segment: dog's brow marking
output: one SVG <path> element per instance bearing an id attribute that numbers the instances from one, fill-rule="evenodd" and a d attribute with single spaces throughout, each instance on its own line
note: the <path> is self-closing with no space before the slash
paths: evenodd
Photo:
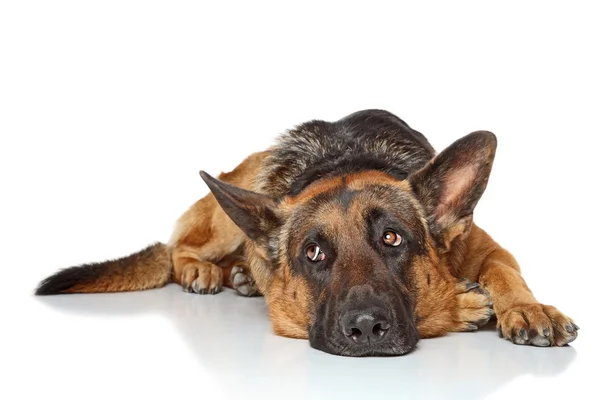
<path id="1" fill-rule="evenodd" d="M 341 189 L 344 187 L 354 190 L 360 190 L 367 186 L 375 183 L 396 185 L 402 188 L 408 187 L 407 181 L 399 181 L 395 178 L 379 171 L 365 171 L 363 172 L 355 173 L 316 181 L 312 183 L 299 194 L 295 196 L 287 198 L 287 203 L 293 204 L 302 203 L 309 201 L 321 194 Z"/>
<path id="2" fill-rule="evenodd" d="M 345 212 L 347 212 L 350 206 L 350 205 L 359 192 L 355 190 L 348 190 L 346 189 L 341 192 L 337 199 L 341 204 Z"/>
<path id="3" fill-rule="evenodd" d="M 329 179 L 321 181 L 317 181 L 308 186 L 305 190 L 298 195 L 287 199 L 290 204 L 298 203 L 303 203 L 311 200 L 321 194 L 334 190 L 341 188 L 341 180 L 340 176 L 335 178 Z"/>

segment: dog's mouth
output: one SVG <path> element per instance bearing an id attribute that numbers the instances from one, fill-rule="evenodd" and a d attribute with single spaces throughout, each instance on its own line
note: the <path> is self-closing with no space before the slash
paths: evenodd
<path id="1" fill-rule="evenodd" d="M 316 346 L 311 343 L 312 347 L 330 354 L 349 357 L 384 357 L 401 356 L 409 353 L 416 348 L 416 342 L 412 345 L 405 345 L 393 344 L 373 346 L 366 346 L 359 348 L 348 346 L 335 346 L 329 345 L 320 347 Z"/>
<path id="2" fill-rule="evenodd" d="M 322 336 L 318 332 L 318 330 L 312 330 L 309 339 L 311 347 L 325 352 L 330 354 L 343 356 L 354 357 L 387 356 L 401 356 L 409 353 L 415 349 L 419 340 L 415 330 L 415 334 L 405 335 L 396 334 L 387 339 L 375 343 L 368 341 L 362 344 L 356 344 L 344 337 L 339 337 L 322 340 Z"/>

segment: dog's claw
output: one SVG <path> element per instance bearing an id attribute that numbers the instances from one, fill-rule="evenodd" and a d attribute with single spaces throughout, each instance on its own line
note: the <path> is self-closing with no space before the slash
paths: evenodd
<path id="1" fill-rule="evenodd" d="M 527 331 L 523 328 L 522 328 L 519 333 L 519 336 L 523 338 L 525 341 L 529 340 L 527 333 Z"/>
<path id="2" fill-rule="evenodd" d="M 543 331 L 543 336 L 545 337 L 549 337 L 550 335 L 550 330 L 547 328 L 546 327 Z"/>

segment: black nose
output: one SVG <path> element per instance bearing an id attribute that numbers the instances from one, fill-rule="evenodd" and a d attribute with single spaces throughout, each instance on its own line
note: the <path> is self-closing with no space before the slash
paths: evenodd
<path id="1" fill-rule="evenodd" d="M 390 323 L 382 309 L 371 309 L 369 310 L 354 310 L 346 312 L 342 317 L 341 322 L 341 326 L 344 334 L 350 342 L 357 344 L 373 344 L 379 342 L 384 338 L 390 327 Z"/>

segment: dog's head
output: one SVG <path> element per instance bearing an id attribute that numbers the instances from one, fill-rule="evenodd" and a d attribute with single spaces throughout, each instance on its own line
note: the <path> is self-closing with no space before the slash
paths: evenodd
<path id="1" fill-rule="evenodd" d="M 265 295 L 274 329 L 280 335 L 310 339 L 311 346 L 330 353 L 353 356 L 405 354 L 414 348 L 419 338 L 416 326 L 415 305 L 424 286 L 420 281 L 423 269 L 435 267 L 440 254 L 448 250 L 453 240 L 469 233 L 474 208 L 485 188 L 490 173 L 496 146 L 495 136 L 488 132 L 475 132 L 457 141 L 406 180 L 400 181 L 382 172 L 367 171 L 316 180 L 297 195 L 277 200 L 227 184 L 202 173 L 203 177 L 223 209 L 250 239 L 248 251 L 253 273 L 260 290 Z"/>

